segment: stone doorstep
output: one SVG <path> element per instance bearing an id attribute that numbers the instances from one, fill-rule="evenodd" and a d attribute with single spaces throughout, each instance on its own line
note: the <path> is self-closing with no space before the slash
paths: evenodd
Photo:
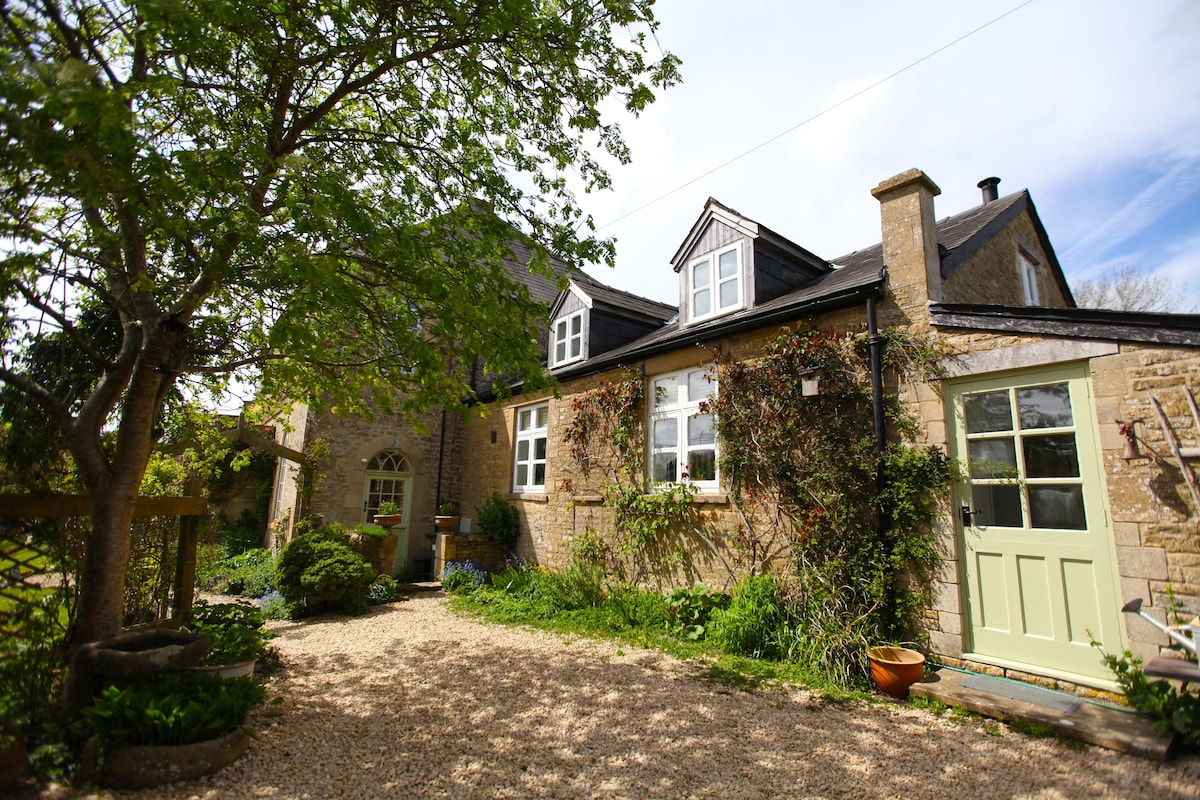
<path id="1" fill-rule="evenodd" d="M 1147 717 L 1085 701 L 1075 710 L 1067 712 L 1030 702 L 1011 698 L 963 685 L 969 674 L 944 669 L 909 688 L 911 695 L 940 701 L 944 704 L 1003 721 L 1018 719 L 1038 724 L 1057 734 L 1116 751 L 1162 762 L 1170 760 L 1176 743 L 1174 738 L 1157 733 Z"/>

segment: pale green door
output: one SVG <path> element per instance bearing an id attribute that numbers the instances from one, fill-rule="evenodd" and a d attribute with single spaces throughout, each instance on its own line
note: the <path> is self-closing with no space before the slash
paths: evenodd
<path id="1" fill-rule="evenodd" d="M 1123 645 L 1111 533 L 1107 518 L 1089 375 L 1084 364 L 948 385 L 948 399 L 953 415 L 952 453 L 966 468 L 965 482 L 957 486 L 954 497 L 967 590 L 967 649 L 980 660 L 1088 683 L 1112 681 L 1088 635 L 1105 644 L 1108 652 L 1120 652 Z"/>

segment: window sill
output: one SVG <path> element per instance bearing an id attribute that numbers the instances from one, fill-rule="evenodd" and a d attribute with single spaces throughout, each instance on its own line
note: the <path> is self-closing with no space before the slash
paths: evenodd
<path id="1" fill-rule="evenodd" d="M 507 499 L 516 501 L 546 503 L 549 501 L 549 496 L 543 492 L 510 492 Z"/>
<path id="2" fill-rule="evenodd" d="M 715 492 L 713 493 L 698 493 L 693 496 L 691 501 L 693 505 L 724 505 L 729 503 L 729 495 L 725 492 Z M 600 494 L 580 494 L 571 496 L 572 502 L 578 504 L 600 504 L 604 502 L 604 496 Z"/>

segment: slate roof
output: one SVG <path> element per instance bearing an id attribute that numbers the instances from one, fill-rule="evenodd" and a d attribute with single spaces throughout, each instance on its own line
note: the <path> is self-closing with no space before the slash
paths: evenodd
<path id="1" fill-rule="evenodd" d="M 607 285 L 581 271 L 571 270 L 569 277 L 595 301 L 618 309 L 623 309 L 638 315 L 665 322 L 678 313 L 678 307 L 639 296 Z"/>
<path id="2" fill-rule="evenodd" d="M 929 306 L 932 324 L 939 327 L 962 328 L 1020 334 L 1034 334 L 1075 338 L 1200 346 L 1200 314 L 1166 314 L 1092 309 L 936 303 Z"/>

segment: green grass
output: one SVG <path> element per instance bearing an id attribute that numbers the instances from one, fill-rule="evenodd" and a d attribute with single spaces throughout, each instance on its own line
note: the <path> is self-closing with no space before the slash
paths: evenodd
<path id="1" fill-rule="evenodd" d="M 849 690 L 825 680 L 804 665 L 789 661 L 729 654 L 721 651 L 710 642 L 689 640 L 684 636 L 671 633 L 668 619 L 657 611 L 658 604 L 665 604 L 665 599 L 654 593 L 642 592 L 642 597 L 632 596 L 635 591 L 623 586 L 617 593 L 616 603 L 604 600 L 582 608 L 562 608 L 562 593 L 542 585 L 557 579 L 545 573 L 523 586 L 519 593 L 511 594 L 495 587 L 485 586 L 471 592 L 450 595 L 452 609 L 495 624 L 527 626 L 565 636 L 584 636 L 617 642 L 622 645 L 654 650 L 677 659 L 701 664 L 698 679 L 741 691 L 754 692 L 769 688 L 800 686 L 815 691 L 824 701 L 847 702 L 871 698 L 866 692 Z"/>

